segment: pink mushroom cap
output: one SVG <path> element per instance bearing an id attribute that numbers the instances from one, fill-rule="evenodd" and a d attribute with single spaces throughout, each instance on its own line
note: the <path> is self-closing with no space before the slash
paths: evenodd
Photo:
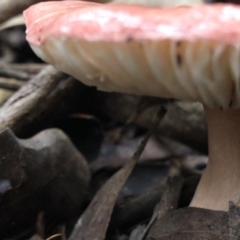
<path id="1" fill-rule="evenodd" d="M 27 40 L 32 44 L 37 45 L 44 44 L 45 40 L 51 36 L 60 37 L 69 37 L 89 41 L 122 41 L 132 39 L 140 40 L 145 39 L 157 40 L 170 39 L 190 41 L 199 40 L 211 40 L 219 42 L 232 44 L 240 42 L 240 33 L 239 29 L 240 19 L 240 7 L 232 4 L 206 4 L 193 7 L 183 6 L 171 8 L 160 8 L 135 5 L 107 5 L 89 2 L 79 1 L 72 1 L 54 2 L 43 2 L 32 6 L 24 12 L 27 28 Z"/>

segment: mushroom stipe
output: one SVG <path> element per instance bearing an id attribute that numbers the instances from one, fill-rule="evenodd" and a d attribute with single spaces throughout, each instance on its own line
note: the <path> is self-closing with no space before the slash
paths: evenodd
<path id="1" fill-rule="evenodd" d="M 77 1 L 63 1 L 61 2 L 45 2 L 34 5 L 24 12 L 27 28 L 27 39 L 35 53 L 45 61 L 55 66 L 62 71 L 73 76 L 87 85 L 94 86 L 103 91 L 111 91 L 192 101 L 199 101 L 204 105 L 208 127 L 209 141 L 209 162 L 200 182 L 190 206 L 227 211 L 229 201 L 238 202 L 240 198 L 239 184 L 240 180 L 240 70 L 240 7 L 232 4 L 205 4 L 188 7 L 184 6 L 171 8 L 157 8 L 134 5 L 108 5 Z"/>

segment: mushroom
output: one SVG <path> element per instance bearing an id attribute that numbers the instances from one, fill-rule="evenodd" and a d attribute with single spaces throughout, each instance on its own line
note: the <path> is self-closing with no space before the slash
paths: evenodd
<path id="1" fill-rule="evenodd" d="M 240 106 L 240 6 L 228 4 L 206 4 L 189 7 L 184 6 L 171 8 L 157 8 L 134 5 L 110 5 L 73 1 L 64 1 L 60 2 L 47 2 L 34 5 L 24 12 L 27 29 L 27 39 L 35 53 L 45 61 L 80 80 L 87 85 L 94 86 L 103 91 L 111 91 L 176 99 L 201 102 L 204 106 L 208 128 L 209 152 L 209 162 L 198 186 L 190 206 L 215 210 L 227 211 L 229 201 L 237 202 L 240 198 L 240 110 L 238 110 Z"/>

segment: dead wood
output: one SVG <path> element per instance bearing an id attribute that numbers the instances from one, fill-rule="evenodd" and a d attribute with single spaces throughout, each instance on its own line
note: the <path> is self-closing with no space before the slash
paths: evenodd
<path id="1" fill-rule="evenodd" d="M 12 65 L 4 64 L 1 63 L 0 66 L 0 75 L 1 77 L 14 78 L 21 80 L 29 80 L 32 76 L 33 78 L 33 75 L 24 71 L 20 69 L 14 69 L 14 68 L 10 66 Z"/>
<path id="2" fill-rule="evenodd" d="M 47 66 L 47 64 L 41 63 L 25 63 L 21 64 L 15 63 L 9 63 L 7 64 L 3 64 L 6 66 L 11 69 L 16 70 L 22 71 L 26 73 L 32 74 L 36 74 L 40 72 L 43 68 Z M 1 64 L 2 66 L 2 63 Z"/>
<path id="3" fill-rule="evenodd" d="M 25 84 L 25 82 L 24 81 L 20 81 L 17 79 L 10 78 L 6 78 L 0 77 L 0 87 L 1 89 L 12 90 L 12 91 L 17 90 Z"/>
<path id="4" fill-rule="evenodd" d="M 82 84 L 75 80 L 51 66 L 47 66 L 38 74 L 34 77 L 10 97 L 6 103 L 0 108 L 0 131 L 9 126 L 18 136 L 29 136 L 46 127 L 48 123 L 52 122 L 61 116 L 65 115 L 71 111 L 73 105 L 77 103 L 76 96 L 80 96 L 82 89 Z"/>

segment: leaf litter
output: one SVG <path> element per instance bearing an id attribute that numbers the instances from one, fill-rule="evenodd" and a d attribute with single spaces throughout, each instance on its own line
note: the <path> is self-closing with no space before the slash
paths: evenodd
<path id="1" fill-rule="evenodd" d="M 160 120 L 162 119 L 166 112 L 165 108 L 161 107 L 150 129 L 135 153 L 129 162 L 127 163 L 107 181 L 94 197 L 90 204 L 85 211 L 76 224 L 72 234 L 68 240 L 104 240 L 108 227 L 112 212 L 119 193 L 123 187 L 135 166 L 140 156 L 143 151 L 146 144 L 148 140 L 159 124 Z"/>

